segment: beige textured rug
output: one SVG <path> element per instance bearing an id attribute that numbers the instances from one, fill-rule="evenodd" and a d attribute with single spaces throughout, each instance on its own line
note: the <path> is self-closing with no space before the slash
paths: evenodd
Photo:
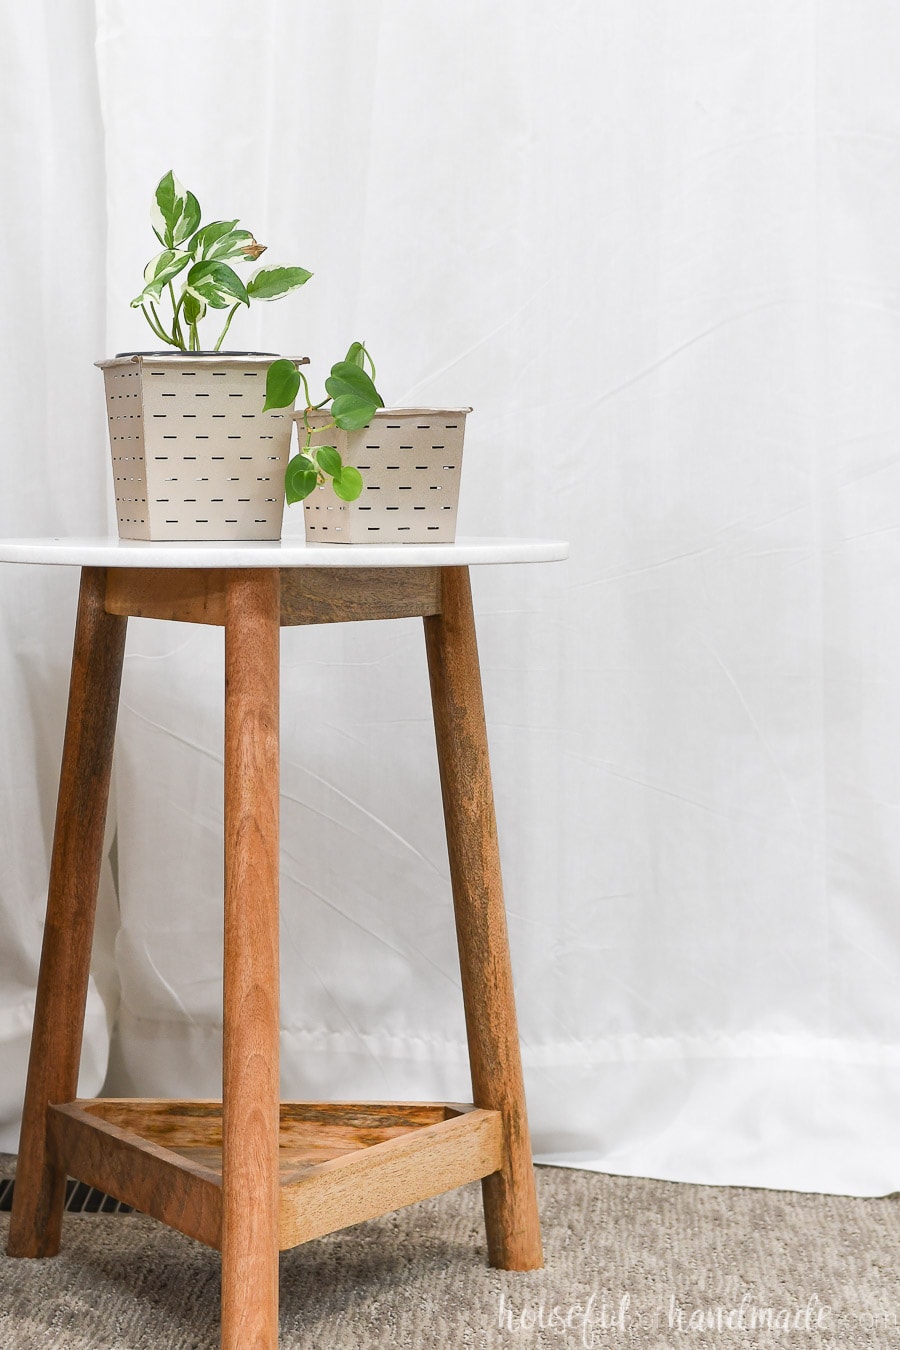
<path id="1" fill-rule="evenodd" d="M 717 1350 L 781 1347 L 900 1347 L 900 1200 L 829 1197 L 746 1189 L 690 1186 L 541 1166 L 537 1174 L 546 1253 L 545 1270 L 519 1275 L 487 1268 L 478 1184 L 298 1248 L 282 1257 L 281 1350 L 361 1350 L 383 1346 L 419 1350 L 459 1347 L 529 1350 L 533 1347 L 630 1346 Z M 211 1350 L 218 1345 L 218 1255 L 142 1216 L 68 1215 L 61 1256 L 47 1261 L 0 1260 L 0 1347 L 10 1350 Z"/>

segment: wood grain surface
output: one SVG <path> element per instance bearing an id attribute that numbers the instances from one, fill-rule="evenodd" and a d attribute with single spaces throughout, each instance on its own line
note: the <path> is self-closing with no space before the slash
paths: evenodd
<path id="1" fill-rule="evenodd" d="M 440 608 L 440 569 L 428 567 L 414 568 L 304 568 L 280 569 L 280 621 L 283 626 L 414 617 L 437 613 Z M 109 568 L 105 602 L 108 613 L 124 616 L 154 618 L 222 626 L 225 622 L 225 569 L 217 569 Z"/>
<path id="2" fill-rule="evenodd" d="M 109 613 L 122 615 L 181 621 L 222 626 L 225 621 L 225 572 L 221 569 L 113 568 L 108 571 L 106 591 L 106 608 Z"/>
<path id="3" fill-rule="evenodd" d="M 497 1171 L 503 1165 L 503 1128 L 499 1112 L 472 1109 L 448 1120 L 398 1132 L 396 1136 L 300 1170 L 293 1182 L 286 1179 L 282 1187 L 280 1245 L 284 1249 L 449 1190 Z"/>
<path id="4" fill-rule="evenodd" d="M 490 1261 L 497 1266 L 525 1271 L 543 1264 L 509 957 L 484 715 L 468 568 L 425 569 L 83 569 L 45 930 L 9 1254 L 48 1255 L 58 1250 L 66 1171 L 222 1251 L 222 1345 L 225 1350 L 278 1350 L 278 1250 L 482 1177 Z M 445 1103 L 279 1103 L 278 869 L 279 865 L 279 626 L 413 616 L 424 618 L 475 1105 Z M 223 1103 L 119 1100 L 77 1103 L 75 1097 L 126 625 L 128 614 L 225 625 L 225 897 Z"/>
<path id="5" fill-rule="evenodd" d="M 187 1158 L 146 1137 L 138 1138 L 128 1130 L 76 1102 L 53 1107 L 50 1111 L 50 1138 L 55 1155 L 69 1174 L 216 1249 L 221 1246 L 222 1187 L 220 1170 L 207 1167 L 198 1159 Z"/>
<path id="6" fill-rule="evenodd" d="M 276 1350 L 278 1333 L 279 939 L 279 575 L 277 570 L 233 569 L 225 576 L 225 922 L 224 945 L 222 1314 L 222 1350 Z"/>
<path id="7" fill-rule="evenodd" d="M 66 1174 L 48 1151 L 47 1128 L 48 1105 L 71 1100 L 76 1095 L 98 886 L 100 874 L 127 619 L 105 612 L 106 570 L 85 567 L 81 577 L 46 914 L 14 1197 L 7 1249 L 10 1256 L 50 1256 L 59 1250 Z"/>
<path id="8" fill-rule="evenodd" d="M 440 568 L 354 568 L 340 569 L 328 567 L 287 569 L 282 571 L 282 624 L 287 625 L 385 619 L 422 616 L 440 612 Z"/>
<path id="9" fill-rule="evenodd" d="M 482 1181 L 490 1264 L 517 1271 L 539 1268 L 543 1262 L 520 1054 L 481 683 L 468 568 L 443 569 L 441 615 L 424 618 L 424 624 L 451 875 L 474 1100 L 476 1106 L 500 1110 L 503 1118 L 506 1154 L 503 1169 Z"/>
<path id="10" fill-rule="evenodd" d="M 278 1246 L 283 1249 L 481 1178 L 502 1168 L 504 1161 L 504 1133 L 500 1113 L 455 1103 L 282 1103 L 281 1110 Z M 69 1173 L 214 1248 L 223 1246 L 222 1103 L 96 1098 L 52 1106 L 49 1121 L 50 1152 Z M 244 1197 L 245 1206 L 253 1210 L 258 1192 L 251 1188 Z"/>
<path id="11" fill-rule="evenodd" d="M 386 1104 L 282 1103 L 280 1107 L 279 1166 L 281 1180 L 295 1176 L 300 1169 L 380 1143 L 425 1125 L 431 1125 L 458 1115 L 463 1108 L 453 1109 L 445 1104 Z M 98 1099 L 74 1103 L 88 1120 L 98 1117 L 137 1139 L 142 1139 L 221 1174 L 223 1131 L 221 1102 L 192 1102 L 163 1099 Z"/>

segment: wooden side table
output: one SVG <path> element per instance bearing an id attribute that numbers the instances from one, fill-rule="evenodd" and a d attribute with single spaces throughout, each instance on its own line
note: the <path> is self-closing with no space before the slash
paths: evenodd
<path id="1" fill-rule="evenodd" d="M 44 539 L 0 542 L 0 562 L 59 563 L 82 567 L 50 881 L 8 1254 L 47 1257 L 59 1250 L 67 1173 L 222 1251 L 222 1346 L 229 1350 L 276 1350 L 278 1335 L 278 1251 L 481 1177 L 490 1263 L 512 1271 L 538 1268 L 542 1257 L 517 1031 L 469 575 L 470 564 L 559 560 L 568 549 L 556 541 L 468 540 L 451 545 L 348 547 L 295 544 L 166 544 Z M 473 1088 L 473 1104 L 279 1102 L 279 642 L 281 625 L 423 616 L 444 808 Z M 128 615 L 222 625 L 225 631 L 225 908 L 222 1102 L 75 1099 L 121 675 Z"/>

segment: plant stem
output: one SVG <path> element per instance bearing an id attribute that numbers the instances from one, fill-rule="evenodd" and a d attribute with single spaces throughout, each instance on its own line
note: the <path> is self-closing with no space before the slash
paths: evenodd
<path id="1" fill-rule="evenodd" d="M 166 336 L 166 331 L 152 300 L 150 300 L 149 305 L 158 332 L 160 336 L 164 337 L 166 341 L 175 343 L 174 335 Z"/>
<path id="2" fill-rule="evenodd" d="M 156 316 L 151 317 L 145 305 L 141 305 L 141 309 L 155 336 L 168 345 L 177 347 L 178 345 L 162 328 Z"/>
<path id="3" fill-rule="evenodd" d="M 322 427 L 312 428 L 308 420 L 308 412 L 317 411 L 330 402 L 330 398 L 324 399 L 321 404 L 316 405 L 312 404 L 308 382 L 302 370 L 298 368 L 298 373 L 303 385 L 306 404 L 303 414 L 304 424 L 307 434 L 306 444 L 303 453 L 310 455 L 313 431 L 320 432 L 325 432 L 336 426 L 336 422 L 332 421 Z"/>
<path id="4" fill-rule="evenodd" d="M 170 280 L 168 287 L 173 308 L 173 320 L 172 335 L 179 347 L 183 350 L 185 345 L 184 339 L 179 320 L 179 311 L 184 298 L 183 293 L 181 300 L 176 302 L 173 284 Z"/>
<path id="5" fill-rule="evenodd" d="M 227 333 L 233 317 L 241 302 L 237 301 L 230 311 L 222 331 L 215 345 L 213 350 L 217 352 L 220 350 L 222 342 Z"/>
<path id="6" fill-rule="evenodd" d="M 332 421 L 321 427 L 314 428 L 310 426 L 306 414 L 312 409 L 308 407 L 304 411 L 304 422 L 307 434 L 306 444 L 302 453 L 313 459 L 312 450 L 312 436 L 314 432 L 322 434 L 337 426 L 336 422 Z"/>

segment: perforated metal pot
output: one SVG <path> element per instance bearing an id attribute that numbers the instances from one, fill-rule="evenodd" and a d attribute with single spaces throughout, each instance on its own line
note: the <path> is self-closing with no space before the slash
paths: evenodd
<path id="1" fill-rule="evenodd" d="M 281 533 L 284 498 L 284 473 L 290 449 L 291 409 L 264 412 L 266 373 L 276 354 L 258 353 L 181 353 L 135 352 L 97 363 L 104 375 L 119 531 L 120 538 L 159 541 L 214 540 L 279 540 Z"/>
<path id="2" fill-rule="evenodd" d="M 307 542 L 332 543 L 409 543 L 454 542 L 466 416 L 472 409 L 405 408 L 380 410 L 366 427 L 356 432 L 314 429 L 331 420 L 324 412 L 308 414 L 313 430 L 312 444 L 335 444 L 345 463 L 359 468 L 365 484 L 359 500 L 349 503 L 339 501 L 329 483 L 317 488 L 303 503 Z M 302 446 L 307 438 L 303 412 L 294 413 Z"/>

